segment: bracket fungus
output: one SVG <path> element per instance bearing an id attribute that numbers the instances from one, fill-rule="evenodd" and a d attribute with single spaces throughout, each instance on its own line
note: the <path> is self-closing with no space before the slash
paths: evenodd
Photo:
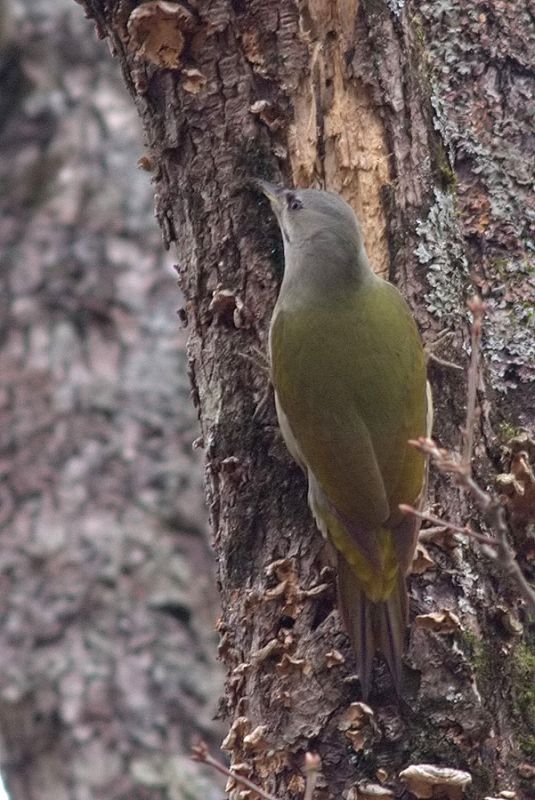
<path id="1" fill-rule="evenodd" d="M 343 733 L 350 742 L 353 749 L 358 752 L 364 749 L 365 745 L 371 738 L 375 730 L 374 713 L 372 709 L 366 704 L 362 702 L 353 702 L 347 709 L 340 720 L 337 726 L 338 730 Z"/>
<path id="2" fill-rule="evenodd" d="M 419 628 L 441 634 L 448 634 L 463 629 L 459 618 L 454 612 L 449 609 L 442 609 L 439 611 L 418 615 L 415 619 L 415 625 Z"/>
<path id="3" fill-rule="evenodd" d="M 390 800 L 390 798 L 394 796 L 394 792 L 379 784 L 369 783 L 360 783 L 357 787 L 357 792 L 356 796 L 357 800 Z"/>
<path id="4" fill-rule="evenodd" d="M 445 767 L 440 767 L 428 764 L 410 765 L 398 775 L 404 780 L 412 794 L 418 798 L 432 798 L 444 797 L 450 800 L 461 800 L 464 788 L 471 783 L 472 779 L 470 773 L 461 770 Z"/>
<path id="5" fill-rule="evenodd" d="M 128 33 L 130 37 L 130 44 L 141 58 L 161 68 L 174 69 L 179 68 L 181 61 L 181 56 L 185 46 L 185 33 L 191 31 L 194 26 L 194 18 L 192 13 L 185 7 L 178 3 L 172 3 L 165 0 L 151 0 L 140 5 L 133 10 L 128 20 Z"/>

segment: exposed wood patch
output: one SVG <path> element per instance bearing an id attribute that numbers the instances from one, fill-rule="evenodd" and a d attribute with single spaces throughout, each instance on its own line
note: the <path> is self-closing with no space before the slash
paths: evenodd
<path id="1" fill-rule="evenodd" d="M 385 130 L 369 88 L 353 74 L 348 62 L 356 38 L 357 0 L 336 0 L 330 3 L 311 0 L 300 5 L 300 34 L 309 46 L 309 71 L 301 78 L 294 97 L 294 117 L 288 132 L 288 147 L 294 184 L 318 186 L 339 192 L 353 207 L 360 217 L 370 259 L 377 272 L 387 274 L 389 260 L 385 211 L 382 200 L 382 189 L 390 180 L 387 144 Z"/>

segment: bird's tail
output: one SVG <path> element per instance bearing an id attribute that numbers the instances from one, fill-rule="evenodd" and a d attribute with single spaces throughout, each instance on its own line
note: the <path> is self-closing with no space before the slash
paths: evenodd
<path id="1" fill-rule="evenodd" d="M 372 666 L 376 650 L 380 650 L 386 661 L 398 694 L 401 690 L 402 665 L 401 660 L 405 647 L 408 599 L 404 574 L 399 571 L 397 581 L 390 596 L 384 601 L 374 602 L 368 599 L 355 574 L 342 554 L 338 550 L 338 578 L 339 600 L 342 617 L 356 656 L 358 672 L 364 699 L 369 694 Z"/>

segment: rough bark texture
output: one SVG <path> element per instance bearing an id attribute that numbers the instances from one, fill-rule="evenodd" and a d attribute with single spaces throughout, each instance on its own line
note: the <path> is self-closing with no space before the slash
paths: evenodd
<path id="1" fill-rule="evenodd" d="M 387 272 L 406 294 L 428 342 L 446 328 L 453 332 L 447 355 L 465 364 L 465 292 L 470 268 L 488 264 L 475 256 L 479 242 L 497 248 L 506 262 L 501 280 L 507 284 L 513 257 L 503 224 L 503 213 L 515 219 L 515 257 L 527 260 L 529 251 L 527 202 L 499 211 L 504 192 L 481 172 L 480 153 L 504 183 L 511 178 L 502 161 L 504 140 L 526 160 L 529 142 L 522 129 L 514 140 L 499 125 L 491 132 L 469 116 L 478 103 L 463 68 L 491 79 L 502 53 L 507 74 L 520 95 L 533 92 L 534 69 L 525 62 L 534 21 L 522 1 L 481 5 L 455 0 L 433 3 L 297 0 L 197 0 L 182 4 L 84 1 L 102 36 L 109 36 L 144 124 L 157 190 L 157 212 L 167 245 L 178 243 L 180 284 L 186 298 L 191 381 L 203 431 L 208 498 L 218 560 L 223 610 L 220 651 L 228 670 L 226 705 L 232 727 L 224 747 L 244 772 L 281 797 L 303 791 L 303 752 L 314 748 L 322 757 L 319 796 L 346 797 L 359 781 L 381 779 L 399 788 L 399 768 L 422 761 L 467 769 L 473 776 L 472 797 L 515 787 L 526 797 L 533 795 L 529 750 L 533 748 L 532 707 L 533 654 L 519 640 L 518 605 L 515 589 L 496 580 L 488 562 L 463 543 L 450 548 L 434 542 L 425 571 L 411 583 L 412 614 L 452 609 L 460 619 L 430 630 L 414 625 L 407 659 L 405 704 L 395 706 L 386 675 L 379 669 L 372 697 L 373 725 L 349 704 L 359 699 L 352 658 L 336 612 L 332 576 L 325 564 L 322 543 L 307 511 L 304 481 L 282 447 L 272 408 L 253 416 L 266 389 L 266 373 L 255 352 L 262 349 L 281 271 L 281 251 L 268 209 L 243 184 L 252 175 L 337 189 L 361 212 L 369 251 L 377 270 Z M 436 433 L 444 444 L 456 444 L 463 417 L 464 381 L 442 366 L 431 369 L 436 401 Z M 432 477 L 431 503 L 448 518 L 467 519 L 471 510 L 447 481 Z M 493 432 L 488 407 L 484 402 L 478 453 L 482 476 L 488 472 Z M 469 212 L 478 197 L 488 198 L 488 224 L 476 239 Z M 514 369 L 515 380 L 526 380 L 527 352 L 520 334 Z M 509 392 L 507 368 L 492 371 Z M 457 209 L 454 166 L 459 169 L 461 203 Z M 500 313 L 489 322 L 490 340 L 504 316 Z M 499 350 L 504 361 L 510 360 L 512 344 Z M 514 94 L 503 87 L 502 100 L 512 103 Z M 521 274 L 517 268 L 512 286 L 520 286 Z M 511 185 L 509 198 L 523 190 Z"/>
<path id="2" fill-rule="evenodd" d="M 91 35 L 80 9 L 70 2 L 29 2 L 21 6 L 0 52 L 1 245 L 0 412 L 1 419 L 0 502 L 1 547 L 0 556 L 0 764 L 13 800 L 66 800 L 181 797 L 197 783 L 198 796 L 216 797 L 218 782 L 201 779 L 188 754 L 193 733 L 220 740 L 212 720 L 221 679 L 215 660 L 216 593 L 206 535 L 199 464 L 190 447 L 199 430 L 189 400 L 184 337 L 176 320 L 176 280 L 163 254 L 147 177 L 134 166 L 141 151 L 141 133 L 136 115 L 109 55 Z"/>

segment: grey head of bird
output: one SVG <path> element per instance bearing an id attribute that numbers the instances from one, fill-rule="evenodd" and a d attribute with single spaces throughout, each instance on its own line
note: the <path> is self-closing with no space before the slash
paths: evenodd
<path id="1" fill-rule="evenodd" d="M 365 249 L 361 228 L 355 212 L 339 195 L 331 192 L 312 189 L 289 189 L 277 186 L 262 180 L 254 180 L 255 185 L 268 199 L 275 214 L 283 237 L 285 256 L 285 278 L 289 280 L 298 273 L 303 278 L 303 271 L 310 278 L 314 277 L 321 283 L 328 281 L 331 286 L 360 279 L 371 272 Z"/>

